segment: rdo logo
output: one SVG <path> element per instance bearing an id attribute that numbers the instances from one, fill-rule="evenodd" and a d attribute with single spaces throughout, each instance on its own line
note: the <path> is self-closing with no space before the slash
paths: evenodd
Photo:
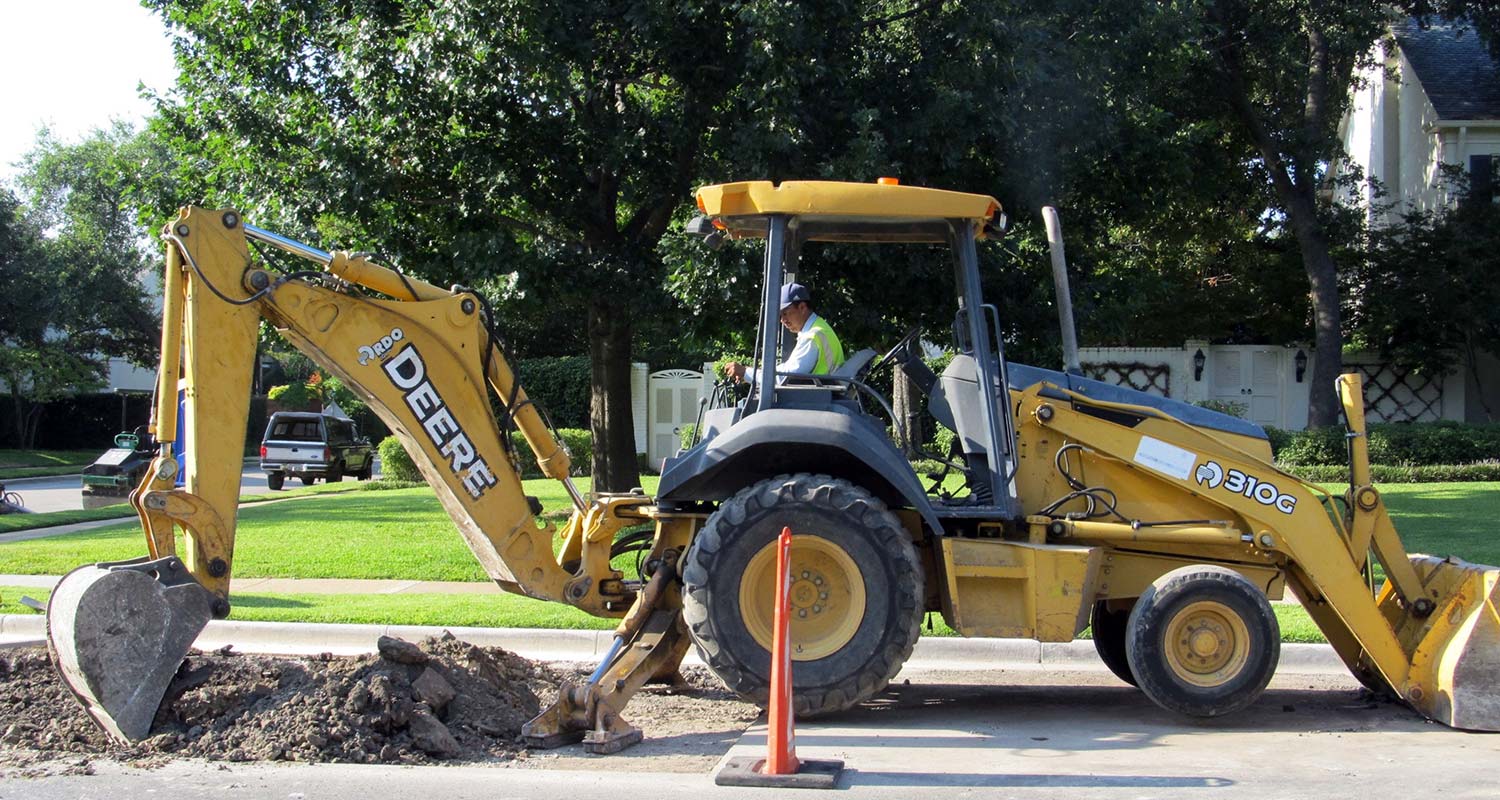
<path id="1" fill-rule="evenodd" d="M 361 366 L 367 365 L 370 361 L 384 357 L 392 348 L 394 344 L 404 339 L 404 333 L 400 327 L 394 327 L 390 333 L 372 344 L 359 347 L 358 352 L 358 362 Z"/>

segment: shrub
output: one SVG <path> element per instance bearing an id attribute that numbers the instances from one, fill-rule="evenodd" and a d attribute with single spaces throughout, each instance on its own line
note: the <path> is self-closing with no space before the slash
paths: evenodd
<path id="1" fill-rule="evenodd" d="M 311 406 L 314 401 L 314 396 L 305 383 L 295 382 L 291 384 L 274 386 L 270 388 L 267 394 L 268 399 L 280 404 L 282 408 L 293 409 L 302 409 Z"/>
<path id="2" fill-rule="evenodd" d="M 1297 431 L 1278 431 L 1271 438 L 1274 459 L 1279 463 L 1290 465 L 1332 465 L 1343 464 L 1347 459 L 1346 441 L 1343 428 L 1335 426 Z"/>
<path id="3" fill-rule="evenodd" d="M 384 480 L 408 482 L 419 482 L 423 479 L 412 458 L 405 450 L 399 439 L 394 436 L 389 436 L 380 442 L 378 449 L 381 462 L 381 473 Z"/>
<path id="4" fill-rule="evenodd" d="M 697 428 L 696 424 L 691 423 L 681 426 L 679 430 L 680 444 L 680 448 L 684 450 L 691 448 L 695 443 L 697 432 Z"/>
<path id="5" fill-rule="evenodd" d="M 588 429 L 560 428 L 556 432 L 570 454 L 571 466 L 570 474 L 574 476 L 587 476 L 591 474 L 592 447 L 592 434 Z M 511 441 L 519 462 L 522 479 L 532 479 L 544 477 L 529 446 L 518 430 L 511 433 Z"/>
<path id="6" fill-rule="evenodd" d="M 1243 419 L 1249 408 L 1246 403 L 1228 400 L 1208 399 L 1200 401 L 1194 401 L 1194 405 L 1216 412 Z"/>

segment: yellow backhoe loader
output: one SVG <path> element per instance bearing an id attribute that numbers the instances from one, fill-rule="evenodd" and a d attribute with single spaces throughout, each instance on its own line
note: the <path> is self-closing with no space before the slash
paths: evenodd
<path id="1" fill-rule="evenodd" d="M 982 299 L 977 245 L 1004 230 L 1000 204 L 991 197 L 891 184 L 759 181 L 703 187 L 691 231 L 718 245 L 727 239 L 763 240 L 765 256 L 755 380 L 745 398 L 722 392 L 702 415 L 698 443 L 665 462 L 656 499 L 637 494 L 582 497 L 569 482 L 569 460 L 497 345 L 500 324 L 479 294 L 458 286 L 446 291 L 348 252 L 326 253 L 246 224 L 235 212 L 187 208 L 167 228 L 161 365 L 152 434 L 160 449 L 132 500 L 145 533 L 148 555 L 135 561 L 84 566 L 65 576 L 50 600 L 47 629 L 61 673 L 98 723 L 123 740 L 143 737 L 177 666 L 207 621 L 229 615 L 238 480 L 258 321 L 263 318 L 361 397 L 401 439 L 486 572 L 504 589 L 621 619 L 612 648 L 589 680 L 570 687 L 523 732 L 535 747 L 582 740 L 595 752 L 612 752 L 640 739 L 622 715 L 629 698 L 649 679 L 671 679 L 690 642 L 730 688 L 763 702 L 768 684 L 775 532 L 794 529 L 791 639 L 796 710 L 809 715 L 845 708 L 880 692 L 910 655 L 924 614 L 936 610 L 961 634 L 1069 641 L 1089 626 L 1104 664 L 1164 707 L 1200 717 L 1230 713 L 1256 700 L 1277 666 L 1280 635 L 1270 604 L 1290 587 L 1358 679 L 1446 725 L 1500 730 L 1498 569 L 1405 552 L 1369 477 L 1359 379 L 1340 379 L 1351 444 L 1351 488 L 1342 499 L 1275 469 L 1264 430 L 1241 419 L 1073 375 L 1005 361 L 998 308 Z M 826 246 L 947 247 L 955 275 L 954 360 L 937 376 L 915 356 L 916 330 L 883 355 L 861 350 L 830 375 L 777 375 L 774 366 L 788 346 L 777 325 L 779 288 Z M 927 490 L 886 430 L 900 427 L 871 378 L 889 367 L 903 370 L 927 397 L 927 410 L 958 435 L 950 466 L 963 476 L 964 491 Z M 538 523 L 538 504 L 524 495 L 507 431 L 519 427 L 545 474 L 567 486 L 575 508 L 564 526 Z M 305 256 L 321 269 L 282 274 L 251 259 L 249 241 Z M 627 543 L 647 549 L 639 581 L 610 567 L 610 557 Z M 179 489 L 172 443 L 184 445 L 185 486 Z M 1377 590 L 1371 553 L 1387 575 Z"/>

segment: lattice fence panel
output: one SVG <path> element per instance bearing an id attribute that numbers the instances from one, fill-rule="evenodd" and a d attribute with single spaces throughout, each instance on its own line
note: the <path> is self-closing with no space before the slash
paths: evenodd
<path id="1" fill-rule="evenodd" d="M 1442 419 L 1442 402 L 1443 396 L 1441 379 L 1407 370 L 1390 364 L 1358 364 L 1348 371 L 1357 371 L 1363 377 L 1366 417 L 1369 422 L 1397 422 L 1436 421 Z"/>
<path id="2" fill-rule="evenodd" d="M 1086 377 L 1163 397 L 1170 397 L 1170 366 L 1166 364 L 1159 364 L 1116 362 L 1082 363 L 1082 369 Z"/>

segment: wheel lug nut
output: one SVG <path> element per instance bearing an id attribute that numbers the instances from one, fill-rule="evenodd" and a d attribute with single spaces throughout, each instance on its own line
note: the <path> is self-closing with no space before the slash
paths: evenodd
<path id="1" fill-rule="evenodd" d="M 813 605 L 813 613 L 821 613 L 822 609 L 821 605 Z"/>
<path id="2" fill-rule="evenodd" d="M 800 609 L 798 613 L 800 618 L 806 618 L 808 613 L 806 609 Z"/>
<path id="3" fill-rule="evenodd" d="M 825 601 L 827 600 L 829 596 L 827 592 L 823 592 L 821 593 L 820 594 L 820 599 Z"/>
<path id="4" fill-rule="evenodd" d="M 801 572 L 801 577 L 804 579 L 808 579 L 810 576 L 810 572 L 805 570 Z"/>

